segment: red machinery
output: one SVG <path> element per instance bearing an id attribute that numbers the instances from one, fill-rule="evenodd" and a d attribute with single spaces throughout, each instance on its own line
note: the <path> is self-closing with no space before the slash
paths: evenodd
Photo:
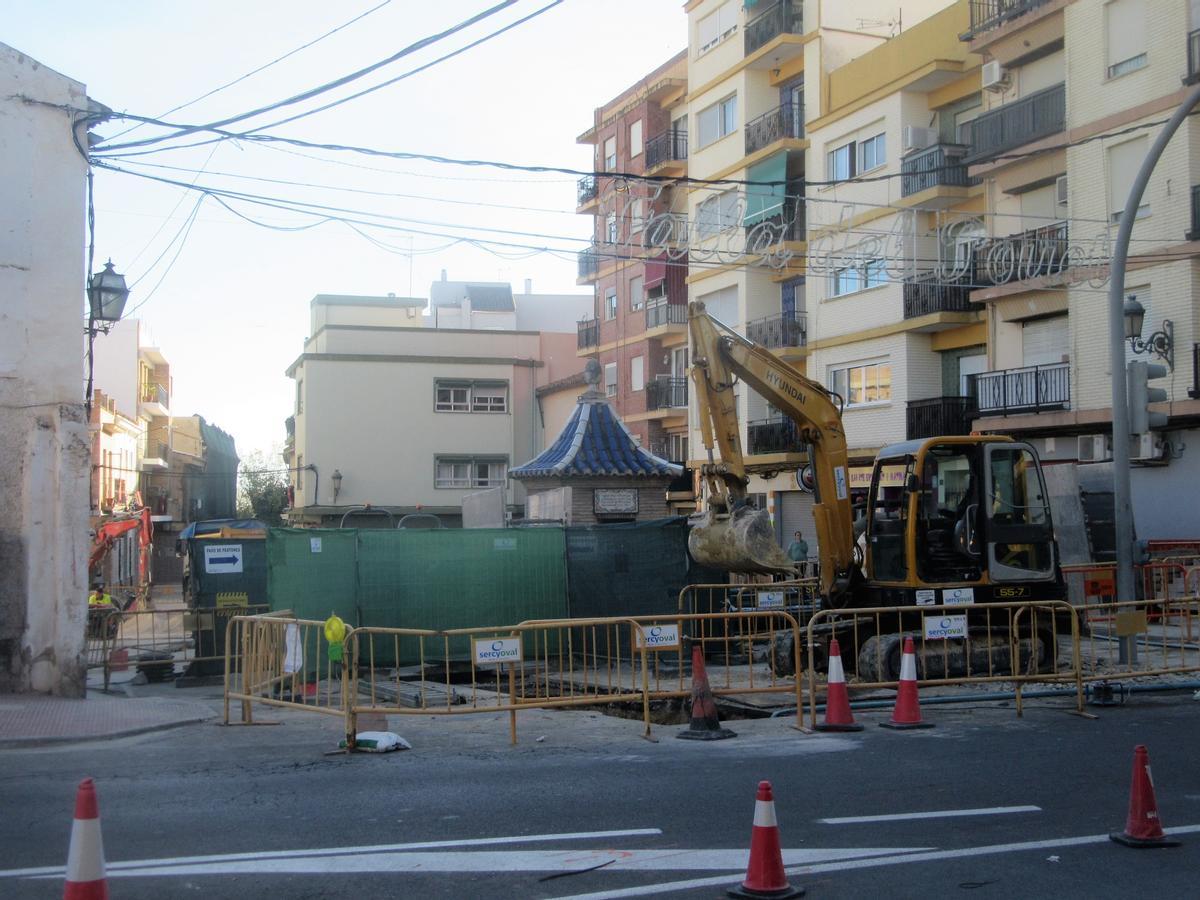
<path id="1" fill-rule="evenodd" d="M 89 558 L 89 572 L 99 565 L 112 549 L 117 538 L 133 530 L 138 530 L 139 556 L 139 583 L 144 586 L 149 581 L 150 567 L 150 557 L 153 533 L 153 527 L 150 508 L 144 508 L 129 518 L 107 521 L 97 526 Z"/>

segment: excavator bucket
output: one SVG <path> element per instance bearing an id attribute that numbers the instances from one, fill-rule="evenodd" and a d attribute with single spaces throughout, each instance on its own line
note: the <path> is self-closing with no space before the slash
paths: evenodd
<path id="1" fill-rule="evenodd" d="M 688 540 L 689 552 L 701 564 L 720 570 L 753 573 L 795 573 L 795 565 L 782 550 L 776 541 L 768 513 L 743 506 L 729 514 L 719 513 L 709 510 L 690 520 L 691 527 Z"/>

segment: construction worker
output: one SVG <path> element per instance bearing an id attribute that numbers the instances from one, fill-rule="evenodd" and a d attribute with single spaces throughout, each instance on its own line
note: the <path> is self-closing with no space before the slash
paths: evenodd
<path id="1" fill-rule="evenodd" d="M 88 621 L 87 626 L 88 636 L 94 638 L 100 638 L 104 636 L 103 622 L 115 607 L 111 596 L 105 592 L 105 587 L 102 582 L 97 584 L 93 592 L 88 596 Z"/>
<path id="2" fill-rule="evenodd" d="M 110 595 L 105 592 L 105 585 L 99 582 L 88 599 L 89 610 L 96 608 L 113 608 L 113 601 Z"/>

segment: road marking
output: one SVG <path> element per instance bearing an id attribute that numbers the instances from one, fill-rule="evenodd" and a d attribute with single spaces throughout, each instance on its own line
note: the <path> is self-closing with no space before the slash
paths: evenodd
<path id="1" fill-rule="evenodd" d="M 998 807 L 891 814 L 851 817 L 823 818 L 815 821 L 824 824 L 847 824 L 910 820 L 994 815 L 1041 811 L 1041 807 L 1030 805 L 1023 806 Z"/>
<path id="2" fill-rule="evenodd" d="M 617 837 L 656 836 L 663 834 L 660 828 L 644 828 L 606 831 L 506 836 L 501 837 L 420 842 L 399 844 L 295 850 L 264 851 L 213 855 L 107 862 L 106 867 L 110 875 L 114 870 L 188 864 L 314 856 L 342 857 L 363 854 L 515 843 L 602 839 Z M 63 876 L 66 868 L 57 866 L 6 870 L 0 870 L 0 878 L 51 875 Z"/>
<path id="3" fill-rule="evenodd" d="M 1056 848 L 1109 843 L 1110 836 L 1105 834 L 1017 843 L 1001 844 L 941 851 L 918 852 L 904 855 L 879 856 L 874 858 L 854 859 L 785 869 L 787 876 L 800 876 L 884 866 Z M 558 897 L 553 900 L 606 900 L 610 898 L 637 897 L 729 884 L 730 878 L 710 877 L 704 878 Z M 1200 832 L 1200 824 L 1163 829 L 1167 834 L 1180 835 Z"/>

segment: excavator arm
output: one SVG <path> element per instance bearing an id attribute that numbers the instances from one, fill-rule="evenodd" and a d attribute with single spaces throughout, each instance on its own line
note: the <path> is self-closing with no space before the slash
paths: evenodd
<path id="1" fill-rule="evenodd" d="M 816 486 L 814 516 L 820 557 L 822 593 L 836 603 L 861 575 L 855 556 L 855 539 L 849 490 L 847 446 L 838 403 L 828 391 L 764 349 L 736 333 L 707 314 L 703 302 L 689 304 L 689 326 L 693 350 L 692 372 L 702 440 L 708 453 L 708 462 L 700 468 L 710 494 L 704 522 L 694 527 L 688 541 L 694 555 L 703 563 L 734 571 L 787 571 L 792 565 L 776 544 L 765 515 L 746 509 L 746 465 L 741 445 L 734 386 L 739 378 L 797 424 L 801 442 L 808 444 Z M 719 462 L 713 456 L 714 443 L 719 454 Z"/>

